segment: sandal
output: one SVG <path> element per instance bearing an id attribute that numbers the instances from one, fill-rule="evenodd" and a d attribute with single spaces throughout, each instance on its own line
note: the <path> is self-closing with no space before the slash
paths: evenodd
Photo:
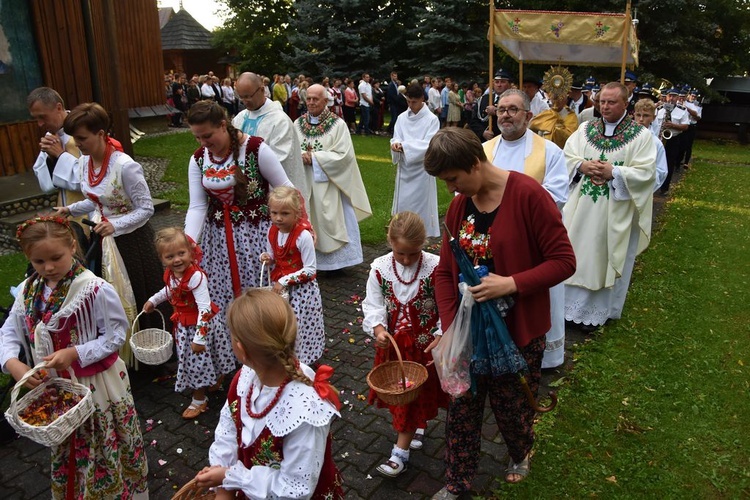
<path id="1" fill-rule="evenodd" d="M 409 448 L 412 450 L 421 450 L 423 447 L 424 429 L 419 428 L 416 431 L 410 443 Z"/>
<path id="2" fill-rule="evenodd" d="M 197 418 L 199 415 L 207 410 L 207 400 L 204 400 L 203 404 L 197 405 L 193 402 L 186 408 L 182 414 L 183 419 L 191 420 Z"/>
<path id="3" fill-rule="evenodd" d="M 378 466 L 376 470 L 380 473 L 388 477 L 396 477 L 403 473 L 407 469 L 408 461 L 405 462 L 400 458 L 394 455 L 392 455 L 385 463 Z"/>
<path id="4" fill-rule="evenodd" d="M 530 469 L 529 458 L 528 454 L 520 463 L 516 464 L 511 457 L 508 467 L 505 472 L 505 481 L 513 484 L 518 483 L 522 481 L 528 476 Z M 510 479 L 510 475 L 516 475 L 521 477 L 514 480 Z"/>

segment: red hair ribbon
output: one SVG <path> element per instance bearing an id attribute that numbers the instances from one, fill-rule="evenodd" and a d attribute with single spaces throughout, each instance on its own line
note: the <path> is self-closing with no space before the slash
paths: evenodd
<path id="1" fill-rule="evenodd" d="M 313 386 L 316 391 L 321 398 L 327 400 L 333 404 L 338 411 L 342 407 L 339 398 L 338 393 L 335 388 L 331 385 L 329 381 L 334 372 L 333 368 L 327 365 L 320 365 L 315 375 Z"/>

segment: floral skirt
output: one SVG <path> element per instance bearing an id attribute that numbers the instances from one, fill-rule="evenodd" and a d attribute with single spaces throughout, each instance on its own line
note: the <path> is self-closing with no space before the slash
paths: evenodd
<path id="1" fill-rule="evenodd" d="M 229 342 L 223 342 L 215 336 L 209 327 L 209 334 L 206 340 L 206 350 L 200 353 L 194 353 L 191 348 L 191 344 L 195 331 L 195 327 L 185 327 L 178 323 L 175 328 L 175 340 L 178 359 L 178 367 L 175 385 L 175 391 L 180 392 L 186 389 L 194 390 L 211 386 L 215 384 L 222 373 L 221 365 L 230 365 L 234 363 L 235 357 Z M 209 323 L 212 328 L 214 323 Z"/>
<path id="2" fill-rule="evenodd" d="M 325 335 L 321 296 L 317 280 L 290 287 L 289 303 L 297 316 L 298 330 L 295 346 L 295 354 L 302 363 L 310 365 L 314 363 L 322 356 L 325 346 Z"/>
<path id="3" fill-rule="evenodd" d="M 90 387 L 95 407 L 93 415 L 59 446 L 51 448 L 52 458 L 51 470 L 52 474 L 51 487 L 53 498 L 60 499 L 67 498 L 68 479 L 71 463 L 71 450 L 74 451 L 73 491 L 75 499 L 112 498 L 131 498 L 137 494 L 147 492 L 148 486 L 147 481 L 148 467 L 143 440 L 134 404 L 127 372 L 123 361 L 119 358 L 110 368 L 91 377 L 79 377 L 79 382 Z"/>
<path id="4" fill-rule="evenodd" d="M 201 264 L 208 278 L 208 286 L 211 298 L 220 310 L 211 321 L 209 326 L 212 335 L 215 335 L 214 344 L 223 344 L 231 354 L 231 344 L 226 319 L 228 305 L 234 298 L 230 260 L 226 231 L 208 219 L 204 224 L 200 243 L 205 255 Z M 261 267 L 260 256 L 265 248 L 270 221 L 262 221 L 256 224 L 247 220 L 233 226 L 235 256 L 239 274 L 239 285 L 241 290 L 259 286 L 259 275 Z M 221 374 L 229 374 L 236 369 L 237 359 L 233 356 L 219 359 Z"/>

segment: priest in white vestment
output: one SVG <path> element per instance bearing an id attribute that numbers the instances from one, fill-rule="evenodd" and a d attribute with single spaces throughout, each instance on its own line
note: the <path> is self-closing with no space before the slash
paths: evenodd
<path id="1" fill-rule="evenodd" d="M 577 130 L 568 140 L 564 149 L 567 165 L 573 186 L 562 214 L 578 263 L 576 273 L 565 282 L 565 319 L 580 324 L 582 329 L 589 331 L 603 324 L 609 319 L 618 319 L 621 315 L 636 255 L 645 249 L 650 242 L 653 194 L 656 172 L 656 150 L 651 133 L 627 115 L 628 95 L 627 87 L 612 81 L 604 87 L 599 95 L 602 118 L 581 124 Z"/>
<path id="2" fill-rule="evenodd" d="M 265 143 L 269 145 L 278 158 L 289 179 L 302 195 L 307 206 L 310 201 L 310 186 L 304 172 L 298 136 L 294 131 L 294 124 L 278 102 L 268 99 L 263 90 L 265 86 L 261 77 L 253 73 L 247 72 L 241 74 L 237 80 L 235 86 L 238 97 L 243 103 L 246 109 L 237 114 L 232 121 L 234 127 L 249 135 L 263 138 Z"/>
<path id="3" fill-rule="evenodd" d="M 407 111 L 401 115 L 396 124 L 390 146 L 393 163 L 398 165 L 392 209 L 392 215 L 404 211 L 416 212 L 424 221 L 427 237 L 440 237 L 440 230 L 438 214 L 436 178 L 428 174 L 424 169 L 424 156 L 432 136 L 440 129 L 439 120 L 424 102 L 424 92 L 419 84 L 411 84 L 406 91 Z"/>
<path id="4" fill-rule="evenodd" d="M 530 109 L 531 105 L 528 94 L 516 89 L 510 89 L 501 94 L 497 105 L 498 127 L 502 134 L 482 144 L 489 161 L 503 169 L 524 173 L 538 181 L 552 197 L 560 210 L 567 200 L 568 194 L 569 178 L 563 152 L 554 142 L 544 139 L 527 128 L 533 115 Z M 541 368 L 552 368 L 562 365 L 564 361 L 565 328 L 564 311 L 564 284 L 560 283 L 550 289 L 551 328 L 546 335 L 546 345 Z"/>
<path id="5" fill-rule="evenodd" d="M 317 237 L 316 246 L 317 269 L 324 271 L 336 270 L 362 263 L 363 257 L 358 222 L 370 216 L 372 212 L 358 166 L 349 130 L 345 122 L 327 109 L 327 91 L 322 85 L 316 84 L 309 87 L 307 94 L 308 112 L 296 120 L 294 129 L 300 143 L 306 176 L 311 189 L 309 216 Z"/>

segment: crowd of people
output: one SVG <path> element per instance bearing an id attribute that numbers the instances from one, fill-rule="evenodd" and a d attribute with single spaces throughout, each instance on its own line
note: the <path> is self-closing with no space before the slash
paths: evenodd
<path id="1" fill-rule="evenodd" d="M 191 394 L 182 418 L 195 419 L 208 408 L 210 393 L 222 388 L 224 379 L 233 376 L 206 467 L 195 476 L 199 485 L 217 488 L 217 498 L 230 498 L 239 490 L 249 497 L 341 498 L 341 478 L 330 455 L 330 422 L 339 413 L 336 393 L 327 382 L 332 369 L 320 364 L 324 349 L 324 317 L 317 275 L 363 263 L 358 223 L 372 213 L 350 135 L 388 133 L 396 182 L 387 239 L 392 251 L 372 262 L 363 309 L 363 330 L 374 338 L 374 367 L 392 358 L 397 345 L 405 359 L 425 365 L 429 375 L 416 400 L 405 405 L 388 405 L 372 390 L 369 402 L 390 409 L 397 438 L 389 456 L 376 470 L 389 478 L 400 475 L 423 444 L 425 429 L 441 408 L 446 409 L 446 484 L 433 498 L 454 498 L 469 490 L 477 471 L 482 411 L 487 397 L 511 456 L 504 480 L 517 483 L 529 475 L 535 408 L 513 375 L 495 369 L 484 330 L 471 332 L 475 350 L 466 391 L 449 397 L 443 389 L 429 353 L 452 339 L 464 297 L 502 309 L 510 336 L 527 366 L 528 387 L 536 393 L 542 370 L 563 364 L 566 322 L 588 332 L 621 316 L 635 258 L 649 243 L 654 192 L 667 192 L 674 169 L 689 165 L 695 126 L 701 115 L 695 94 L 668 88 L 662 104 L 647 84 L 636 90 L 636 76 L 629 72 L 625 83 L 574 83 L 562 92 L 528 75 L 519 89 L 511 73 L 500 69 L 489 88 L 428 77 L 402 85 L 394 71 L 384 91 L 366 72 L 359 80 L 276 76 L 242 73 L 235 81 L 210 74 L 166 79 L 174 127 L 186 124 L 201 146 L 186 157 L 190 202 L 184 228 L 150 229 L 153 203 L 142 168 L 110 137 L 108 113 L 97 103 L 84 103 L 67 112 L 60 94 L 44 86 L 28 95 L 28 109 L 45 132 L 34 169 L 43 190 L 60 192 L 56 212 L 21 224 L 17 237 L 34 270 L 21 286 L 9 318 L 0 331 L 0 366 L 18 380 L 39 361 L 61 374 L 68 370 L 110 398 L 99 403 L 94 417 L 52 452 L 53 496 L 106 496 L 112 491 L 147 496 L 145 452 L 123 359 L 129 362 L 126 339 L 138 313 L 164 308 L 175 334 L 178 371 L 174 390 Z M 82 215 L 94 220 L 93 232 L 101 238 L 101 263 L 88 271 L 73 226 Z M 448 243 L 454 238 L 484 276 L 476 286 L 468 286 Z M 437 207 L 437 178 L 455 193 L 440 231 Z M 440 256 L 423 251 L 427 237 L 443 236 Z M 392 116 L 386 131 L 382 130 L 386 108 Z M 26 385 L 37 386 L 44 380 L 37 374 Z"/>

